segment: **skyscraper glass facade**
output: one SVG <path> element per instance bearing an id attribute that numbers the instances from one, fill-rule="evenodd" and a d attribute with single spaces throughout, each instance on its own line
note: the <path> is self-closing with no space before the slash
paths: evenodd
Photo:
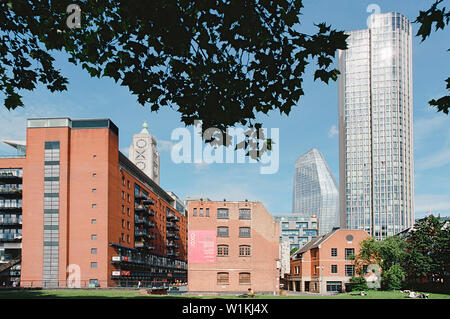
<path id="1" fill-rule="evenodd" d="M 297 159 L 295 167 L 293 195 L 293 212 L 304 218 L 309 218 L 315 215 L 318 220 L 318 235 L 324 234 L 339 226 L 339 222 L 338 187 L 322 155 L 318 149 L 314 148 Z"/>
<path id="2" fill-rule="evenodd" d="M 412 226 L 414 219 L 413 141 L 412 76 L 412 34 L 410 22 L 402 15 L 398 13 L 373 14 L 368 21 L 369 29 L 349 32 L 348 49 L 339 53 L 339 67 L 341 74 L 339 81 L 339 124 L 340 146 L 340 196 L 341 226 L 352 229 L 363 229 L 379 240 Z"/>

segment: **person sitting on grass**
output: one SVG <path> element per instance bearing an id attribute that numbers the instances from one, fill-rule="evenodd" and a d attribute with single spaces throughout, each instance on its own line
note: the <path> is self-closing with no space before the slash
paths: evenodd
<path id="1" fill-rule="evenodd" d="M 248 288 L 248 291 L 250 292 L 237 296 L 240 297 L 244 297 L 242 298 L 250 297 L 254 297 L 255 294 L 254 293 L 252 289 L 250 288 Z"/>

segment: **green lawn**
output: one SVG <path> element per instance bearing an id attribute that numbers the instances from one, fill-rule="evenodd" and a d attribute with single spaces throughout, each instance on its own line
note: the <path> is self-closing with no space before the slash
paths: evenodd
<path id="1" fill-rule="evenodd" d="M 188 295 L 180 296 L 169 296 L 147 295 L 140 294 L 138 290 L 124 289 L 56 289 L 50 290 L 8 290 L 0 291 L 0 299 L 17 299 L 40 298 L 86 298 L 90 299 L 95 298 L 196 298 L 209 299 L 224 298 L 228 299 L 237 298 L 236 296 L 192 296 Z M 367 291 L 367 296 L 351 295 L 354 293 L 345 293 L 332 296 L 283 296 L 261 295 L 256 295 L 255 298 L 262 299 L 408 299 L 406 294 L 403 294 L 397 291 Z M 450 294 L 439 294 L 429 293 L 429 299 L 450 299 Z"/>

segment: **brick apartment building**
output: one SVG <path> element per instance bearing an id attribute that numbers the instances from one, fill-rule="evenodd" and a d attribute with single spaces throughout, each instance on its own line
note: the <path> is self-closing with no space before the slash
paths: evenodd
<path id="1" fill-rule="evenodd" d="M 239 202 L 197 200 L 188 202 L 189 237 L 188 268 L 188 291 L 193 292 L 247 292 L 248 288 L 252 288 L 256 292 L 270 293 L 279 291 L 279 271 L 278 267 L 279 245 L 279 225 L 271 216 L 260 202 Z"/>
<path id="2" fill-rule="evenodd" d="M 175 208 L 174 199 L 146 175 L 118 150 L 118 127 L 108 119 L 72 120 L 68 118 L 50 119 L 31 119 L 27 121 L 26 157 L 20 158 L 0 158 L 0 171 L 20 170 L 24 173 L 21 179 L 23 192 L 20 204 L 22 217 L 21 286 L 66 286 L 68 277 L 83 286 L 93 286 L 106 287 L 122 285 L 135 285 L 140 280 L 145 286 L 159 282 L 187 281 L 187 247 L 186 242 L 187 218 Z M 0 203 L 0 211 L 3 215 L 5 211 Z"/>
<path id="3" fill-rule="evenodd" d="M 370 236 L 363 230 L 347 230 L 335 228 L 331 232 L 313 239 L 292 255 L 290 273 L 287 277 L 287 289 L 293 291 L 321 293 L 332 292 L 341 292 L 345 290 L 345 285 L 349 283 L 350 278 L 355 274 L 355 269 L 352 257 L 359 253 L 360 243 Z"/>

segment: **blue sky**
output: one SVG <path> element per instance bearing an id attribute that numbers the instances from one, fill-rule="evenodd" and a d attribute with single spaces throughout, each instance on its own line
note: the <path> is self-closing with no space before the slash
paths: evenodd
<path id="1" fill-rule="evenodd" d="M 32 92 L 24 92 L 24 108 L 9 111 L 0 107 L 0 138 L 25 139 L 25 122 L 28 117 L 110 118 L 119 128 L 120 149 L 126 154 L 133 134 L 139 132 L 145 119 L 148 123 L 150 132 L 158 139 L 161 158 L 161 185 L 164 189 L 174 191 L 181 198 L 188 196 L 202 196 L 217 200 L 244 200 L 261 201 L 272 214 L 291 213 L 294 165 L 296 158 L 316 146 L 323 154 L 337 181 L 339 176 L 337 122 L 338 108 L 338 96 L 337 83 L 325 84 L 313 81 L 313 67 L 305 76 L 305 95 L 287 118 L 275 112 L 259 117 L 265 128 L 279 128 L 280 166 L 277 174 L 261 175 L 258 164 L 176 164 L 171 161 L 170 148 L 176 141 L 171 141 L 171 133 L 175 128 L 184 127 L 176 110 L 167 109 L 152 113 L 149 108 L 140 106 L 126 88 L 119 86 L 109 79 L 93 79 L 83 70 L 66 62 L 66 56 L 57 54 L 57 65 L 70 82 L 67 92 L 52 93 L 41 87 Z M 438 31 L 421 44 L 419 37 L 413 37 L 414 133 L 415 165 L 415 195 L 416 217 L 424 216 L 427 209 L 450 216 L 450 117 L 440 113 L 429 107 L 427 101 L 446 94 L 444 80 L 448 75 L 449 57 L 447 52 L 450 27 L 443 31 Z M 366 29 L 367 10 L 368 4 L 377 4 L 382 12 L 396 11 L 405 15 L 410 21 L 414 21 L 420 10 L 428 9 L 435 0 L 362 1 L 358 0 L 335 1 L 329 0 L 323 1 L 305 0 L 301 32 L 311 33 L 315 31 L 314 23 L 326 22 L 337 29 L 344 30 Z M 8 145 L 0 145 L 0 154 L 9 154 L 13 151 Z M 413 24 L 413 33 L 417 33 L 418 25 Z"/>

